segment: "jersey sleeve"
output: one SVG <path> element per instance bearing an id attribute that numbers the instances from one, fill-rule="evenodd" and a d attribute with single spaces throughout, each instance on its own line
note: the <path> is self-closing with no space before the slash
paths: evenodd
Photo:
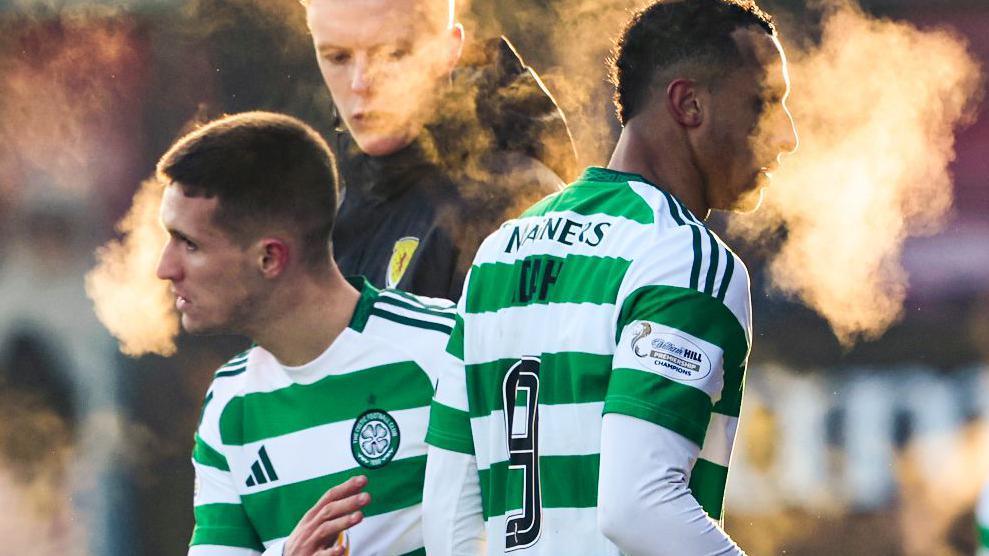
<path id="1" fill-rule="evenodd" d="M 655 556 L 688 554 L 730 556 L 740 556 L 742 552 L 693 496 L 687 480 L 691 467 L 698 457 L 698 446 L 673 431 L 630 417 L 613 413 L 604 417 L 602 424 L 600 466 L 598 493 L 598 523 L 601 531 L 625 553 Z"/>
<path id="2" fill-rule="evenodd" d="M 689 229 L 670 241 L 683 250 L 659 250 L 632 263 L 623 283 L 616 322 L 617 343 L 604 411 L 639 418 L 679 433 L 705 450 L 705 438 L 734 436 L 734 429 L 709 433 L 711 427 L 734 427 L 739 413 L 744 372 L 749 350 L 751 325 L 748 275 L 740 260 L 707 230 Z M 730 450 L 730 445 L 717 447 L 716 461 L 727 466 L 725 450 Z M 692 241 L 691 234 L 711 236 L 710 243 Z"/>
<path id="3" fill-rule="evenodd" d="M 423 534 L 427 553 L 450 554 L 455 556 L 480 554 L 484 528 L 480 486 L 469 416 L 464 358 L 464 321 L 462 317 L 467 296 L 461 296 L 453 328 L 445 351 L 457 364 L 448 368 L 439 378 L 431 407 L 426 441 L 429 445 L 423 497 Z"/>
<path id="4" fill-rule="evenodd" d="M 751 341 L 751 308 L 748 273 L 741 261 L 706 229 L 694 226 L 682 226 L 669 249 L 656 249 L 632 263 L 620 289 L 615 328 L 617 341 L 603 412 L 627 415 L 676 432 L 699 447 L 699 456 L 691 471 L 689 488 L 696 499 L 713 519 L 721 519 L 729 463 L 738 423 L 746 365 Z"/>
<path id="5" fill-rule="evenodd" d="M 456 307 L 455 322 L 446 347 L 446 352 L 458 365 L 449 367 L 444 375 L 439 377 L 431 405 L 429 426 L 427 431 L 426 442 L 432 446 L 454 452 L 471 455 L 475 454 L 470 424 L 464 358 L 464 337 L 465 331 L 463 315 L 466 309 L 466 295 L 461 295 Z M 469 271 L 462 292 L 466 293 L 470 278 Z"/>
<path id="6" fill-rule="evenodd" d="M 426 441 L 430 445 L 447 450 L 464 454 L 475 454 L 469 416 L 465 373 L 463 364 L 464 322 L 459 312 L 447 346 L 447 353 L 459 364 L 445 367 L 444 372 L 438 379 L 434 396 L 431 404 L 430 417 Z"/>
<path id="7" fill-rule="evenodd" d="M 264 548 L 243 507 L 231 473 L 227 458 L 223 453 L 218 430 L 218 418 L 221 410 L 222 400 L 214 400 L 211 392 L 207 397 L 192 453 L 192 463 L 195 471 L 196 485 L 194 496 L 194 509 L 195 525 L 190 543 L 189 555 L 205 555 L 230 556 L 246 554 L 260 554 Z"/>
<path id="8" fill-rule="evenodd" d="M 480 481 L 474 456 L 445 450 L 434 446 L 429 446 L 423 491 L 422 514 L 423 538 L 427 554 L 441 554 L 455 556 L 474 556 L 481 554 L 484 535 Z"/>

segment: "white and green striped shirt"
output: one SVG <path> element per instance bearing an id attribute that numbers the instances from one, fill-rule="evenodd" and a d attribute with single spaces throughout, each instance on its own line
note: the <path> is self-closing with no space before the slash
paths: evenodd
<path id="1" fill-rule="evenodd" d="M 452 303 L 390 290 L 377 290 L 362 279 L 351 281 L 362 293 L 350 324 L 321 356 L 301 367 L 284 367 L 268 351 L 256 346 L 233 358 L 217 372 L 206 398 L 192 458 L 198 480 L 194 502 L 196 525 L 191 541 L 190 555 L 248 554 L 258 552 L 289 535 L 301 517 L 327 489 L 355 475 L 366 474 L 372 502 L 365 508 L 365 520 L 349 531 L 352 554 L 396 555 L 424 553 L 420 522 L 428 414 L 437 377 L 461 366 L 445 349 L 455 319 Z"/>
<path id="2" fill-rule="evenodd" d="M 577 182 L 548 197 L 488 237 L 476 255 L 458 310 L 458 320 L 448 350 L 465 362 L 466 376 L 442 378 L 434 402 L 427 441 L 438 448 L 476 455 L 489 554 L 617 554 L 619 550 L 598 531 L 596 515 L 601 423 L 604 412 L 628 415 L 670 429 L 700 446 L 700 456 L 690 472 L 690 491 L 713 519 L 721 518 L 728 465 L 739 414 L 744 372 L 751 340 L 749 282 L 744 264 L 677 199 L 637 175 L 591 167 Z"/>

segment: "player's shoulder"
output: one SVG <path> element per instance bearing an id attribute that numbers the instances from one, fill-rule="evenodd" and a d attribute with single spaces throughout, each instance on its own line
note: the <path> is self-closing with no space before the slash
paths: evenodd
<path id="1" fill-rule="evenodd" d="M 363 324 L 358 331 L 366 343 L 383 346 L 388 351 L 388 357 L 395 362 L 410 361 L 414 363 L 433 380 L 448 368 L 457 366 L 457 360 L 446 351 L 456 320 L 456 307 L 453 302 L 445 299 L 421 296 L 390 288 L 375 291 L 367 306 Z"/>
<path id="2" fill-rule="evenodd" d="M 749 331 L 751 319 L 750 283 L 747 267 L 739 256 L 713 231 L 696 219 L 685 220 L 683 225 L 667 226 L 658 231 L 645 249 L 638 250 L 630 265 L 618 295 L 619 299 L 632 299 L 637 292 L 646 289 L 661 291 L 679 298 L 704 298 L 706 306 L 716 307 L 721 304 L 730 311 L 743 329 Z"/>
<path id="3" fill-rule="evenodd" d="M 660 283 L 695 290 L 724 301 L 731 291 L 741 289 L 747 291 L 749 283 L 747 269 L 742 260 L 717 234 L 687 211 L 679 222 L 675 221 L 670 225 L 658 227 L 649 236 L 638 239 L 641 243 L 635 246 L 632 264 L 634 272 L 631 278 L 644 283 Z"/>
<path id="4" fill-rule="evenodd" d="M 214 371 L 213 378 L 208 391 L 212 396 L 226 399 L 242 392 L 254 366 L 252 362 L 260 348 L 253 345 L 245 350 L 236 354 Z"/>
<path id="5" fill-rule="evenodd" d="M 438 335 L 448 337 L 455 322 L 456 306 L 452 301 L 440 298 L 421 296 L 396 289 L 386 288 L 377 291 L 370 305 L 368 322 L 365 330 L 375 333 L 380 326 L 386 324 L 391 328 L 404 328 L 407 334 L 417 337 L 423 336 L 430 337 Z"/>
<path id="6" fill-rule="evenodd" d="M 235 355 L 222 365 L 214 372 L 212 381 L 204 397 L 197 434 L 212 446 L 217 447 L 221 445 L 218 424 L 224 409 L 233 399 L 243 395 L 246 391 L 248 382 L 251 375 L 252 359 L 260 348 L 253 346 Z"/>
<path id="7" fill-rule="evenodd" d="M 428 353 L 443 349 L 448 341 L 456 320 L 456 306 L 452 301 L 440 298 L 422 296 L 391 288 L 377 289 L 364 281 L 361 291 L 361 300 L 358 304 L 350 326 L 365 337 L 381 339 L 409 350 Z"/>

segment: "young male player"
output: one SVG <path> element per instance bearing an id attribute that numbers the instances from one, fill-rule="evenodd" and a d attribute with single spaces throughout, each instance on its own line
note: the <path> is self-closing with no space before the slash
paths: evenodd
<path id="1" fill-rule="evenodd" d="M 345 273 L 365 275 L 375 285 L 401 288 L 416 294 L 458 299 L 466 272 L 481 240 L 506 218 L 565 184 L 558 175 L 571 179 L 577 172 L 575 152 L 562 114 L 533 71 L 524 64 L 507 40 L 465 41 L 463 29 L 454 17 L 454 0 L 303 0 L 320 70 L 330 92 L 340 127 L 329 139 L 338 161 L 345 192 L 333 236 L 335 258 Z"/>
<path id="2" fill-rule="evenodd" d="M 796 147 L 795 129 L 783 103 L 789 91 L 785 59 L 770 18 L 750 0 L 685 0 L 654 3 L 631 19 L 616 50 L 613 69 L 618 113 L 624 128 L 607 168 L 589 168 L 577 182 L 538 203 L 486 239 L 472 265 L 449 349 L 466 362 L 466 376 L 441 377 L 431 418 L 423 526 L 427 552 L 475 554 L 479 528 L 487 529 L 487 554 L 740 554 L 721 526 L 724 490 L 741 401 L 743 377 L 751 341 L 749 281 L 744 264 L 703 224 L 710 210 L 752 210 L 778 156 Z"/>
<path id="3" fill-rule="evenodd" d="M 189 553 L 193 555 L 342 555 L 346 547 L 337 536 L 348 527 L 351 554 L 421 554 L 420 507 L 426 448 L 424 441 L 433 386 L 442 366 L 460 364 L 443 352 L 454 320 L 449 302 L 441 307 L 402 292 L 375 289 L 362 279 L 344 279 L 332 259 L 330 244 L 337 198 L 336 177 L 331 154 L 320 136 L 295 118 L 256 111 L 222 118 L 183 137 L 159 160 L 157 176 L 164 187 L 160 217 L 170 236 L 159 261 L 157 275 L 170 282 L 184 330 L 197 334 L 222 332 L 246 335 L 256 344 L 219 369 L 207 393 L 192 455 L 198 483 L 194 502 L 196 523 Z"/>

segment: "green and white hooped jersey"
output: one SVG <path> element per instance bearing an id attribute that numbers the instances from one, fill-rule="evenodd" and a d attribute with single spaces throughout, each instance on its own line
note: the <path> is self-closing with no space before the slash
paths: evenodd
<path id="1" fill-rule="evenodd" d="M 460 363 L 444 351 L 455 319 L 453 303 L 392 290 L 377 290 L 362 279 L 352 282 L 362 293 L 351 323 L 322 355 L 302 367 L 286 368 L 261 347 L 254 347 L 232 359 L 217 372 L 206 398 L 192 458 L 198 480 L 194 501 L 196 525 L 191 541 L 190 554 L 231 554 L 230 546 L 259 551 L 290 534 L 299 520 L 326 490 L 354 475 L 366 474 L 372 501 L 365 509 L 365 520 L 349 531 L 351 555 L 424 554 L 421 530 L 421 500 L 426 457 L 425 437 L 430 403 L 438 375 L 460 368 Z"/>
<path id="2" fill-rule="evenodd" d="M 476 454 L 489 554 L 618 554 L 618 549 L 599 532 L 596 517 L 601 421 L 604 413 L 618 413 L 642 419 L 677 432 L 702 448 L 690 474 L 689 489 L 710 516 L 720 520 L 729 460 L 739 415 L 744 373 L 751 340 L 749 281 L 744 264 L 676 198 L 633 174 L 590 167 L 577 182 L 538 203 L 487 238 L 475 258 L 458 310 L 458 319 L 448 350 L 465 361 L 466 379 L 441 379 L 434 402 L 427 442 L 443 449 Z"/>

